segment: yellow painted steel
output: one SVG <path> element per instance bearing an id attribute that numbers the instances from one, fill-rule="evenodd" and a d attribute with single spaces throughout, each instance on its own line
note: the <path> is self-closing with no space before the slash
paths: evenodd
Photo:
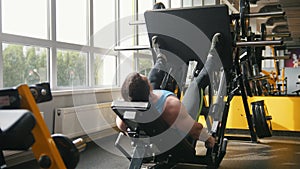
<path id="1" fill-rule="evenodd" d="M 49 157 L 51 161 L 51 165 L 49 169 L 66 169 L 65 165 L 57 148 L 46 125 L 37 105 L 28 86 L 26 85 L 21 85 L 17 88 L 18 92 L 21 97 L 21 108 L 27 109 L 31 111 L 33 113 L 36 120 L 36 124 L 32 132 L 34 136 L 35 140 L 35 142 L 32 147 L 32 150 L 37 161 L 38 160 L 39 160 L 41 156 L 45 155 Z"/>
<path id="2" fill-rule="evenodd" d="M 267 107 L 268 112 L 272 117 L 271 121 L 273 130 L 284 131 L 300 131 L 300 97 L 292 96 L 255 96 L 251 97 L 248 97 L 248 101 L 251 114 L 252 113 L 251 106 L 251 102 L 259 101 L 260 100 L 264 100 L 264 102 Z M 228 117 L 227 124 L 226 128 L 231 129 L 249 129 L 248 126 L 246 116 L 243 105 L 242 98 L 241 96 L 234 96 L 230 104 L 229 114 Z M 206 122 L 203 116 L 199 117 L 199 122 L 206 126 Z"/>
<path id="3" fill-rule="evenodd" d="M 269 113 L 272 117 L 272 130 L 289 131 L 300 131 L 300 97 L 290 96 L 255 96 L 253 97 L 248 97 L 248 100 L 251 113 L 251 107 L 250 103 L 255 101 L 264 100 L 267 107 Z M 248 129 L 246 117 L 241 96 L 235 96 L 232 101 L 230 106 L 228 119 L 227 124 L 227 128 L 234 129 Z"/>

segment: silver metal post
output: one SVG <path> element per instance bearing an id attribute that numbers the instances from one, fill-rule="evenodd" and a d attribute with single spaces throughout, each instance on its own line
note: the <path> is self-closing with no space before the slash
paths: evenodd
<path id="1" fill-rule="evenodd" d="M 277 12 L 271 12 L 259 13 L 255 13 L 245 14 L 246 17 L 264 17 L 277 16 L 281 16 L 285 15 L 285 12 L 284 11 L 281 11 Z"/>
<path id="2" fill-rule="evenodd" d="M 236 42 L 236 47 L 240 47 L 253 46 L 264 46 L 275 45 L 279 45 L 279 46 L 283 44 L 283 41 L 281 40 L 275 40 L 271 41 L 258 41 L 242 42 Z"/>

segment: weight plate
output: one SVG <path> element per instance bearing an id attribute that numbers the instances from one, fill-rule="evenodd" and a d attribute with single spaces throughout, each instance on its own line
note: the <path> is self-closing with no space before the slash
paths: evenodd
<path id="1" fill-rule="evenodd" d="M 267 110 L 263 100 L 254 102 L 251 103 L 252 107 L 252 114 L 254 125 L 256 132 L 256 133 L 259 138 L 270 137 L 272 136 L 272 130 L 271 119 L 269 115 L 267 119 Z"/>
<path id="2" fill-rule="evenodd" d="M 67 137 L 61 134 L 54 134 L 53 133 L 52 138 L 54 141 L 58 150 L 59 150 L 61 156 L 67 169 L 75 169 L 79 161 L 79 158 L 80 154 L 78 150 L 71 140 Z"/>

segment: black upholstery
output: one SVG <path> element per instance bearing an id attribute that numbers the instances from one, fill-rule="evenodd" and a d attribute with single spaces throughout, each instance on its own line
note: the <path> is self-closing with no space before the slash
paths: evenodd
<path id="1" fill-rule="evenodd" d="M 195 154 L 195 149 L 192 144 L 189 143 L 185 137 L 180 135 L 178 131 L 169 127 L 169 126 L 162 118 L 155 108 L 148 103 L 142 102 L 125 102 L 115 101 L 112 105 L 112 109 L 124 122 L 130 130 L 128 134 L 130 135 L 130 132 L 139 132 L 139 137 L 143 137 L 148 136 L 150 143 L 156 145 L 157 149 L 164 152 L 164 153 L 157 155 L 155 159 L 157 161 L 164 160 L 172 155 L 172 160 L 178 162 L 182 162 L 193 161 Z M 131 119 L 126 118 L 126 113 L 127 111 L 135 112 L 135 117 Z M 177 141 L 174 146 L 174 141 Z M 142 106 L 136 106 L 140 104 Z M 133 134 L 131 137 L 135 137 Z M 169 149 L 168 146 L 172 146 Z M 164 150 L 168 149 L 168 151 Z"/>
<path id="2" fill-rule="evenodd" d="M 18 109 L 14 110 L 0 110 L 0 123 L 2 132 L 0 134 L 0 148 L 3 150 L 26 150 L 30 148 L 34 142 L 34 137 L 32 133 L 32 129 L 33 129 L 36 123 L 35 119 L 32 113 L 27 110 Z"/>

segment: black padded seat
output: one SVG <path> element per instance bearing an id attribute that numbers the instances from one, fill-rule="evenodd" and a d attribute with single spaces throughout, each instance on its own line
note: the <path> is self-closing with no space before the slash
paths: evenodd
<path id="1" fill-rule="evenodd" d="M 30 148 L 34 142 L 34 137 L 32 133 L 32 129 L 33 129 L 36 123 L 36 121 L 33 115 L 30 111 L 23 109 L 11 109 L 9 110 L 0 110 L 0 127 L 2 131 L 0 134 L 0 148 L 3 150 L 26 150 Z"/>

